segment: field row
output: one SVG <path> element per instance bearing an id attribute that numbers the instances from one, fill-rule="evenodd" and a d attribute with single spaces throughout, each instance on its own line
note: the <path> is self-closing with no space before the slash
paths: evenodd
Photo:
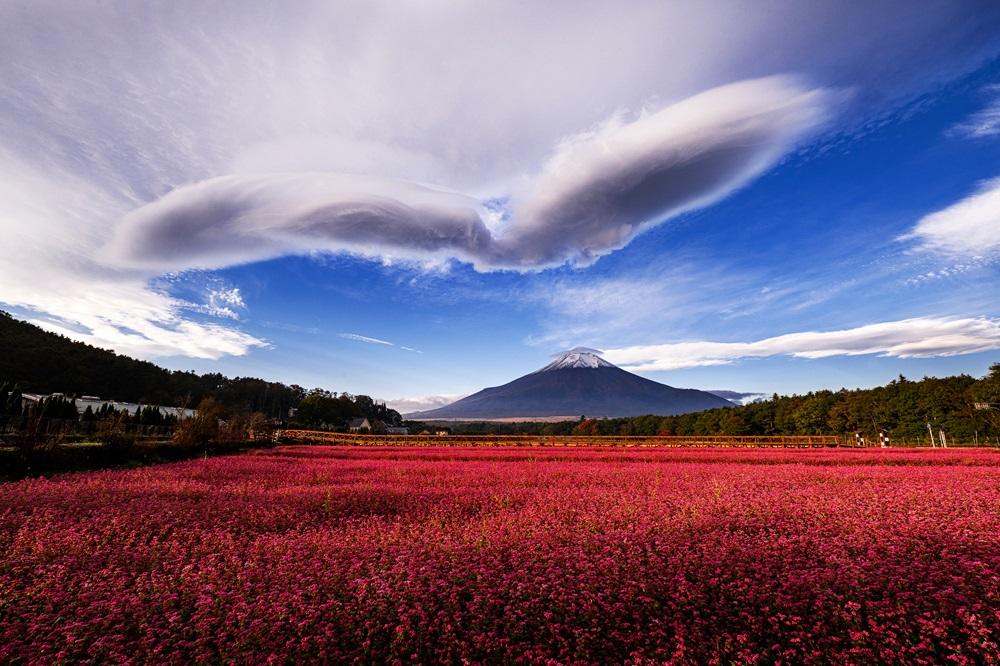
<path id="1" fill-rule="evenodd" d="M 717 435 L 691 436 L 635 436 L 493 435 L 399 435 L 343 433 L 313 430 L 288 429 L 275 431 L 277 440 L 319 443 L 334 445 L 426 447 L 459 446 L 509 447 L 516 446 L 543 447 L 649 447 L 682 448 L 690 447 L 707 448 L 823 448 L 845 446 L 845 441 L 835 436 L 819 435 L 797 436 L 739 436 Z"/>
<path id="2" fill-rule="evenodd" d="M 298 446 L 128 470 L 94 472 L 0 484 L 0 662 L 112 662 L 591 663 L 997 663 L 1000 629 L 1000 454 L 986 450 L 753 450 L 398 448 Z"/>

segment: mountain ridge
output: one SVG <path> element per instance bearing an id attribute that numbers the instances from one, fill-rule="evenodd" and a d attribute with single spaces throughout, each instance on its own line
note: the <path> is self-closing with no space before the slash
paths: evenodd
<path id="1" fill-rule="evenodd" d="M 595 350 L 577 348 L 563 353 L 551 363 L 540 369 L 502 385 L 487 388 L 440 408 L 407 414 L 411 419 L 457 418 L 480 419 L 526 417 L 544 417 L 574 415 L 609 418 L 650 414 L 675 415 L 719 407 L 731 407 L 733 403 L 709 392 L 668 386 L 626 371 L 601 358 Z"/>

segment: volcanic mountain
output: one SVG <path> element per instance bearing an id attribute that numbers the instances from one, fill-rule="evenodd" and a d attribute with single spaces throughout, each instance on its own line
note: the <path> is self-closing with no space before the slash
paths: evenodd
<path id="1" fill-rule="evenodd" d="M 406 415 L 415 419 L 491 419 L 525 417 L 581 416 L 596 417 L 623 417 L 649 414 L 671 415 L 729 406 L 733 403 L 709 392 L 671 387 L 628 372 L 604 360 L 593 349 L 577 348 L 561 354 L 549 365 L 501 386 L 487 388 L 443 407 Z"/>

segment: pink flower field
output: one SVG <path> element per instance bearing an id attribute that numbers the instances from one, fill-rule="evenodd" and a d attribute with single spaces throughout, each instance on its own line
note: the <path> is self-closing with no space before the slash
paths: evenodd
<path id="1" fill-rule="evenodd" d="M 987 450 L 904 450 L 414 449 L 287 447 L 131 470 L 81 473 L 0 485 L 0 663 L 279 663 L 302 662 L 401 663 L 1000 663 L 1000 453 Z"/>

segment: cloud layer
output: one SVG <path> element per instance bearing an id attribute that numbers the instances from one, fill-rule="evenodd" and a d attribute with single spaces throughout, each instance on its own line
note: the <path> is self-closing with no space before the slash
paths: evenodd
<path id="1" fill-rule="evenodd" d="M 466 394 L 444 394 L 442 395 L 434 395 L 410 398 L 391 399 L 386 401 L 387 406 L 403 414 L 407 414 L 435 409 L 452 403 L 462 398 L 466 397 Z"/>
<path id="2" fill-rule="evenodd" d="M 847 7 L 837 0 L 778 0 L 757 13 L 730 2 L 635 2 L 627 10 L 602 2 L 462 4 L 377 0 L 361 3 L 176 2 L 146 7 L 131 3 L 0 3 L 0 237 L 18 251 L 0 256 L 0 303 L 68 324 L 71 336 L 141 356 L 243 354 L 267 343 L 238 329 L 253 308 L 208 300 L 199 307 L 156 286 L 164 272 L 227 266 L 285 254 L 333 251 L 434 263 L 454 257 L 485 269 L 533 270 L 565 262 L 583 265 L 629 242 L 644 229 L 685 211 L 710 204 L 759 175 L 819 125 L 828 106 L 838 107 L 837 126 L 850 129 L 971 69 L 998 52 L 1000 9 L 988 2 L 929 3 L 918 12 L 902 0 Z M 854 91 L 847 109 L 819 89 Z M 764 77 L 792 71 L 807 83 Z M 501 212 L 481 205 L 495 197 L 508 202 Z"/>
<path id="3" fill-rule="evenodd" d="M 952 356 L 1000 349 L 1000 320 L 985 318 L 939 318 L 927 317 L 873 324 L 838 331 L 793 333 L 750 342 L 716 342 L 702 341 L 628 347 L 605 350 L 604 355 L 611 362 L 636 371 L 661 371 L 704 366 L 725 365 L 744 359 L 763 358 L 784 355 L 810 359 L 873 354 L 903 358 Z"/>
<path id="4" fill-rule="evenodd" d="M 766 170 L 827 118 L 831 93 L 808 89 L 788 77 L 772 77 L 722 86 L 625 123 L 620 117 L 595 130 L 565 139 L 525 192 L 511 197 L 510 223 L 501 223 L 494 234 L 485 224 L 485 210 L 474 198 L 406 182 L 331 173 L 226 176 L 184 186 L 129 214 L 115 231 L 106 256 L 127 266 L 163 271 L 221 267 L 295 253 L 346 251 L 373 257 L 389 256 L 420 260 L 456 258 L 483 268 L 543 268 L 569 262 L 584 264 L 625 245 L 643 230 L 688 210 L 709 205 Z"/>

